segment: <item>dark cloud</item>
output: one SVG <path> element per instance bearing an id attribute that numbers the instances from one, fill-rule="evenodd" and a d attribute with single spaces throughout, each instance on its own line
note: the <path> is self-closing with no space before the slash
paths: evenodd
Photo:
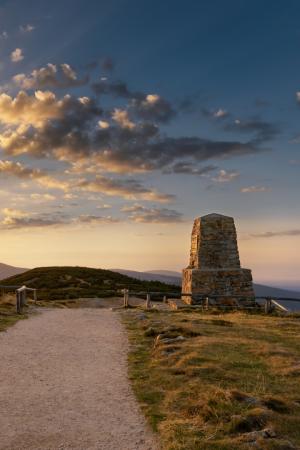
<path id="1" fill-rule="evenodd" d="M 231 117 L 231 114 L 226 110 L 222 108 L 219 108 L 211 110 L 206 108 L 202 108 L 201 111 L 202 115 L 207 118 L 209 119 L 218 120 L 222 120 L 227 119 Z"/>
<path id="2" fill-rule="evenodd" d="M 176 112 L 170 102 L 159 96 L 155 94 L 149 94 L 145 95 L 144 99 L 136 98 L 133 99 L 130 108 L 134 115 L 144 120 L 148 120 L 156 122 L 166 123 L 176 116 Z"/>
<path id="3" fill-rule="evenodd" d="M 198 167 L 191 163 L 179 162 L 177 163 L 176 163 L 172 166 L 164 170 L 163 169 L 163 173 L 170 174 L 170 173 L 179 174 L 188 174 L 193 175 L 204 176 L 208 174 L 217 169 L 217 166 L 211 165 L 206 166 Z"/>
<path id="4" fill-rule="evenodd" d="M 146 94 L 142 92 L 130 90 L 125 82 L 121 81 L 112 82 L 106 79 L 104 79 L 92 84 L 92 88 L 97 95 L 110 95 L 130 100 L 129 107 L 130 112 L 139 119 L 161 122 L 162 123 L 166 123 L 176 116 L 176 111 L 169 101 L 156 94 Z"/>
<path id="5" fill-rule="evenodd" d="M 232 123 L 227 123 L 224 127 L 225 131 L 245 133 L 248 134 L 254 134 L 253 142 L 255 142 L 258 144 L 267 142 L 275 138 L 280 132 L 280 128 L 278 124 L 273 123 L 262 120 L 260 117 L 256 116 L 249 119 L 241 120 L 243 119 L 237 119 Z"/>
<path id="6" fill-rule="evenodd" d="M 138 181 L 133 179 L 118 179 L 118 180 L 102 176 L 98 176 L 93 180 L 82 180 L 75 184 L 75 188 L 83 191 L 92 192 L 97 192 L 112 196 L 118 196 L 129 199 L 140 199 L 148 201 L 167 202 L 174 200 L 175 196 L 173 195 L 163 194 L 151 189 L 146 188 L 145 186 Z"/>
<path id="7" fill-rule="evenodd" d="M 115 97 L 127 98 L 143 98 L 145 94 L 138 92 L 133 92 L 129 90 L 127 84 L 122 81 L 117 81 L 111 82 L 106 79 L 101 79 L 101 80 L 92 84 L 92 88 L 96 95 L 111 95 Z"/>

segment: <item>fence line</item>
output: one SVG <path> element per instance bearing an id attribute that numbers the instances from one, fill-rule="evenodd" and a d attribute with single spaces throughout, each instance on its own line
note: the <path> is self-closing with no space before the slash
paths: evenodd
<path id="1" fill-rule="evenodd" d="M 222 309 L 238 309 L 245 310 L 264 309 L 265 313 L 267 314 L 271 313 L 274 309 L 278 309 L 284 312 L 289 312 L 289 309 L 279 303 L 279 301 L 286 301 L 300 303 L 300 299 L 283 297 L 263 296 L 258 296 L 254 297 L 254 305 L 242 305 L 237 302 L 233 305 L 220 304 L 216 303 L 211 303 L 211 300 L 216 300 L 220 298 L 224 299 L 228 298 L 239 299 L 245 299 L 249 300 L 249 297 L 234 295 L 218 295 L 212 294 L 208 296 L 207 294 L 180 293 L 178 292 L 174 293 L 166 292 L 144 292 L 146 291 L 139 292 L 129 291 L 129 289 L 124 289 L 124 306 L 125 308 L 130 306 L 129 299 L 130 294 L 137 297 L 146 296 L 146 301 L 145 305 L 148 310 L 151 306 L 151 297 L 156 296 L 163 296 L 163 302 L 168 303 L 172 300 L 177 300 L 182 298 L 180 297 L 189 297 L 197 302 L 196 305 L 188 305 L 193 306 L 200 307 L 204 310 L 208 310 L 210 307 L 214 307 Z M 257 300 L 264 300 L 264 304 L 262 305 L 257 302 Z"/>

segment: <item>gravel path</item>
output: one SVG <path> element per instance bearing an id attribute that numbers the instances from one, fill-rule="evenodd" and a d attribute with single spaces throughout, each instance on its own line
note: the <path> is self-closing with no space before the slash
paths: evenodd
<path id="1" fill-rule="evenodd" d="M 61 310 L 47 310 L 27 320 L 21 321 L 4 333 L 0 333 L 0 450 L 7 450 L 93 450 L 157 450 L 154 437 L 147 427 L 131 390 L 127 375 L 127 359 L 128 344 L 125 332 L 116 313 L 103 309 L 65 309 Z"/>

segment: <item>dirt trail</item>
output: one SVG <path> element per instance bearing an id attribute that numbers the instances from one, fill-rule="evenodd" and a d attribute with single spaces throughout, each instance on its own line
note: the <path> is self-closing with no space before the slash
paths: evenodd
<path id="1" fill-rule="evenodd" d="M 66 309 L 62 310 L 47 310 L 27 320 L 21 321 L 4 333 L 0 333 L 0 450 L 13 450 L 153 450 L 157 448 L 154 437 L 147 427 L 131 390 L 127 375 L 127 366 L 126 362 L 128 347 L 126 334 L 116 313 L 103 309 Z"/>

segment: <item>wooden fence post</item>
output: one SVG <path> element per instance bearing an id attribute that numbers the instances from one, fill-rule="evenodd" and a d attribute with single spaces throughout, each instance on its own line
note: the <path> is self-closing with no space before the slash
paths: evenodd
<path id="1" fill-rule="evenodd" d="M 146 303 L 146 309 L 150 309 L 151 305 L 151 299 L 150 294 L 147 294 Z"/>
<path id="2" fill-rule="evenodd" d="M 163 296 L 163 303 L 167 303 L 167 296 L 165 296 L 167 295 Z"/>
<path id="3" fill-rule="evenodd" d="M 20 295 L 18 290 L 16 290 L 16 311 L 19 315 L 20 311 Z"/>
<path id="4" fill-rule="evenodd" d="M 268 314 L 272 311 L 272 302 L 271 298 L 266 298 L 265 305 L 265 313 Z"/>
<path id="5" fill-rule="evenodd" d="M 129 290 L 127 289 L 122 290 L 124 291 L 124 301 L 123 305 L 125 309 L 126 308 L 129 306 Z"/>

